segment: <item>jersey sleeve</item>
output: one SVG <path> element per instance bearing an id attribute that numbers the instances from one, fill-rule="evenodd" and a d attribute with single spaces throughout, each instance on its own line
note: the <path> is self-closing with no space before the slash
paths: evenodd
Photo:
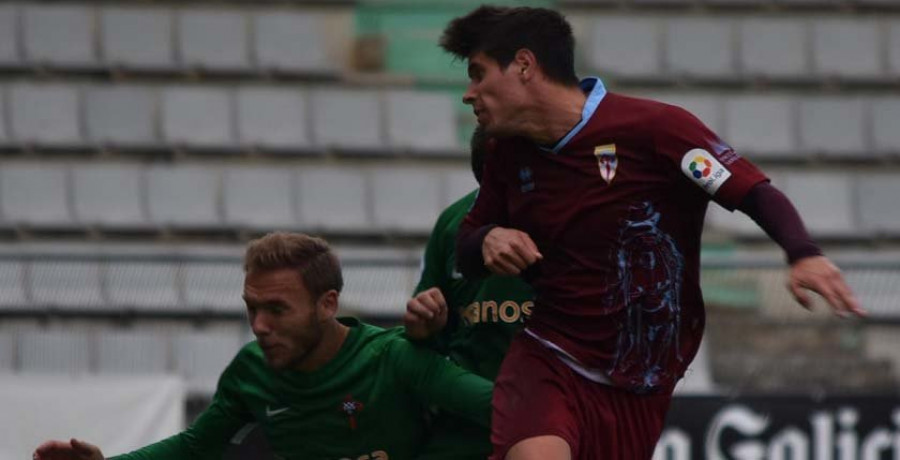
<path id="1" fill-rule="evenodd" d="M 738 154 L 698 119 L 686 110 L 673 106 L 664 106 L 652 128 L 654 145 L 657 152 L 678 169 L 683 177 L 704 191 L 717 203 L 730 210 L 734 210 L 753 186 L 767 180 L 766 176 L 753 164 Z"/>
<path id="2" fill-rule="evenodd" d="M 449 216 L 446 209 L 438 218 L 433 228 L 426 245 L 421 264 L 420 275 L 419 280 L 415 288 L 415 295 L 432 287 L 437 287 L 444 291 L 445 287 L 444 285 L 449 276 L 446 272 L 445 265 L 443 258 L 447 252 L 443 235 L 443 231 L 447 224 Z"/>
<path id="3" fill-rule="evenodd" d="M 451 361 L 429 349 L 415 345 L 404 339 L 398 337 L 390 346 L 391 360 L 398 379 L 424 406 L 434 405 L 485 427 L 490 427 L 491 400 L 493 384 L 489 381 L 459 367 Z"/>
<path id="4" fill-rule="evenodd" d="M 199 459 L 220 460 L 231 437 L 252 418 L 243 408 L 237 395 L 237 383 L 234 370 L 235 363 L 233 361 L 220 378 L 217 389 L 212 402 L 186 430 L 156 443 L 144 447 L 129 453 L 110 458 L 110 460 L 182 460 Z"/>
<path id="5" fill-rule="evenodd" d="M 475 278 L 487 275 L 488 272 L 484 266 L 481 249 L 483 240 L 489 230 L 495 226 L 508 226 L 508 218 L 505 194 L 505 186 L 502 173 L 503 169 L 502 154 L 499 148 L 487 156 L 484 167 L 482 181 L 474 204 L 461 223 L 458 230 L 456 251 L 458 267 L 461 273 L 468 277 Z"/>

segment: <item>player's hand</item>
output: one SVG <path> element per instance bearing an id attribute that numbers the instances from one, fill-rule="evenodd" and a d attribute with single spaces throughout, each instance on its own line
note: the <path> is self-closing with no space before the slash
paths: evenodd
<path id="1" fill-rule="evenodd" d="M 33 454 L 33 460 L 105 460 L 101 451 L 97 446 L 72 438 L 70 441 L 49 441 L 45 442 L 38 447 Z"/>
<path id="2" fill-rule="evenodd" d="M 482 253 L 485 265 L 491 272 L 499 275 L 512 276 L 518 275 L 529 266 L 535 263 L 543 258 L 536 245 L 529 235 L 519 230 L 499 227 L 495 227 L 486 234 L 482 247 Z"/>
<path id="3" fill-rule="evenodd" d="M 813 291 L 824 297 L 836 314 L 842 317 L 846 317 L 850 315 L 865 316 L 865 312 L 844 279 L 840 271 L 830 260 L 823 256 L 815 256 L 801 259 L 797 261 L 791 266 L 788 287 L 795 299 L 805 308 L 811 309 L 811 301 L 807 290 Z"/>
<path id="4" fill-rule="evenodd" d="M 438 288 L 434 287 L 421 292 L 407 302 L 407 310 L 404 316 L 404 323 L 407 335 L 414 340 L 423 340 L 428 338 L 443 329 L 447 322 L 447 306 L 445 298 Z"/>

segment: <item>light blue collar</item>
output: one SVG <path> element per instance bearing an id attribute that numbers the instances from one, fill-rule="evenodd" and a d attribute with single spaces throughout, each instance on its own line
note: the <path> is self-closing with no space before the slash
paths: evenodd
<path id="1" fill-rule="evenodd" d="M 551 148 L 541 147 L 542 150 L 558 154 L 568 143 L 573 138 L 580 132 L 594 114 L 598 106 L 607 94 L 605 87 L 602 82 L 598 77 L 586 77 L 578 84 L 584 93 L 588 93 L 586 101 L 584 105 L 580 122 L 574 127 L 560 140 Z"/>

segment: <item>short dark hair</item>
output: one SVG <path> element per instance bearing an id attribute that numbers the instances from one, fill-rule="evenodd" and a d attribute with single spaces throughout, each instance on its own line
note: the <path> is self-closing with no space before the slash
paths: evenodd
<path id="1" fill-rule="evenodd" d="M 521 49 L 528 49 L 534 54 L 542 70 L 547 77 L 555 82 L 567 85 L 576 85 L 578 81 L 574 66 L 574 50 L 575 42 L 570 24 L 560 13 L 546 8 L 482 6 L 464 16 L 453 19 L 444 31 L 439 44 L 445 50 L 460 59 L 468 59 L 477 52 L 483 52 L 489 57 L 497 61 L 501 68 L 505 69 L 513 60 L 517 51 Z"/>
<path id="2" fill-rule="evenodd" d="M 321 295 L 330 290 L 340 292 L 343 286 L 343 280 L 339 261 L 325 240 L 300 233 L 274 232 L 250 242 L 245 253 L 244 270 L 246 274 L 282 269 L 295 269 L 301 277 L 313 300 L 318 299 Z"/>
<path id="3" fill-rule="evenodd" d="M 495 142 L 483 129 L 479 124 L 473 133 L 470 142 L 471 159 L 470 157 L 472 171 L 479 185 L 482 180 L 484 164 L 486 156 L 492 149 Z"/>

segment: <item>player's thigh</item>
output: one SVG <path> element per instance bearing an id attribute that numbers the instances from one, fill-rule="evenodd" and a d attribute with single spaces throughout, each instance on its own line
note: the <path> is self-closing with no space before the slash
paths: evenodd
<path id="1" fill-rule="evenodd" d="M 558 436 L 549 435 L 526 438 L 518 442 L 510 448 L 506 455 L 505 460 L 572 460 L 571 449 L 567 441 Z"/>
<path id="2" fill-rule="evenodd" d="M 578 421 L 573 407 L 579 403 L 571 397 L 572 373 L 552 352 L 528 337 L 520 335 L 514 341 L 504 361 L 497 379 L 493 395 L 492 442 L 494 446 L 494 459 L 504 459 L 511 448 L 523 440 L 544 436 L 551 436 L 563 440 L 567 446 L 577 445 L 579 434 Z"/>

